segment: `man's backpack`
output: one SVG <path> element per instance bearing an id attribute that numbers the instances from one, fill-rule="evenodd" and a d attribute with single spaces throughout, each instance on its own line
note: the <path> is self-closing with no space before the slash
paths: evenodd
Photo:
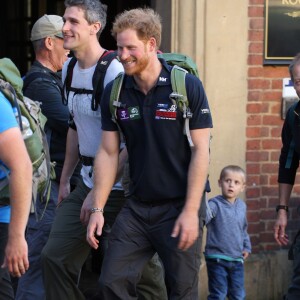
<path id="1" fill-rule="evenodd" d="M 189 126 L 189 119 L 192 118 L 192 113 L 189 107 L 189 103 L 187 97 L 185 82 L 185 77 L 188 72 L 198 77 L 199 75 L 196 63 L 189 57 L 185 55 L 177 53 L 158 53 L 158 57 L 164 59 L 169 65 L 173 66 L 171 73 L 171 81 L 173 93 L 169 96 L 173 102 L 182 112 L 185 120 L 184 125 L 183 132 L 187 137 L 190 147 L 194 146 L 191 138 Z M 117 116 L 117 108 L 121 107 L 122 103 L 119 100 L 120 93 L 123 81 L 124 75 L 123 73 L 120 73 L 114 81 L 110 97 L 110 110 L 112 115 L 113 121 L 117 124 L 116 120 Z"/>
<path id="2" fill-rule="evenodd" d="M 71 86 L 73 74 L 73 70 L 75 65 L 77 61 L 76 57 L 72 57 L 68 65 L 67 70 L 66 77 L 64 81 L 63 90 L 63 103 L 67 106 L 69 93 L 71 90 L 74 94 L 92 94 L 91 108 L 94 112 L 98 109 L 103 89 L 104 80 L 106 72 L 110 64 L 117 56 L 117 52 L 112 50 L 109 51 L 105 51 L 99 60 L 95 69 L 92 80 L 93 90 L 81 89 L 75 88 Z"/>
<path id="3" fill-rule="evenodd" d="M 10 102 L 14 111 L 23 136 L 28 153 L 32 162 L 33 172 L 32 201 L 31 212 L 35 212 L 35 204 L 37 200 L 47 203 L 50 195 L 51 179 L 55 179 L 54 165 L 51 163 L 50 158 L 49 149 L 44 130 L 44 126 L 46 122 L 46 117 L 42 114 L 39 103 L 23 96 L 22 92 L 23 82 L 18 69 L 11 60 L 7 58 L 0 59 L 0 88 L 3 93 Z M 0 197 L 9 200 L 9 187 L 8 189 L 9 178 L 7 177 L 0 187 Z M 24 119 L 29 122 L 29 135 L 24 138 Z"/>

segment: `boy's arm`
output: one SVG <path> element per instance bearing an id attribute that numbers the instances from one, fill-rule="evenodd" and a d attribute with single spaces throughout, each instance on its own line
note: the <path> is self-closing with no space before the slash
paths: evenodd
<path id="1" fill-rule="evenodd" d="M 216 216 L 217 213 L 215 204 L 213 203 L 212 199 L 211 199 L 207 201 L 207 205 L 209 206 L 209 209 L 206 209 L 206 216 L 205 223 L 206 225 L 210 223 Z M 210 212 L 209 210 L 210 208 Z"/>
<path id="2" fill-rule="evenodd" d="M 246 255 L 247 258 L 250 252 L 251 254 L 251 243 L 249 235 L 247 231 L 248 225 L 247 219 L 246 216 L 246 210 L 245 213 L 245 218 L 243 232 L 244 237 L 244 241 L 243 250 L 244 248 L 243 255 L 245 259 L 245 253 L 247 253 L 247 257 Z"/>

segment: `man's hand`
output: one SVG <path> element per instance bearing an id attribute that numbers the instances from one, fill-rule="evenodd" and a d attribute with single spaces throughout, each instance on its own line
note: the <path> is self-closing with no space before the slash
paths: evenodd
<path id="1" fill-rule="evenodd" d="M 91 212 L 91 210 L 93 207 L 93 190 L 91 190 L 84 201 L 82 206 L 80 215 L 80 219 L 83 224 L 87 226 L 88 225 Z"/>
<path id="2" fill-rule="evenodd" d="M 289 236 L 285 233 L 285 229 L 287 225 L 287 213 L 286 211 L 281 209 L 281 210 L 278 211 L 277 219 L 274 226 L 274 237 L 277 243 L 282 246 L 283 245 L 287 245 L 289 240 L 288 237 Z"/>
<path id="3" fill-rule="evenodd" d="M 4 268 L 7 267 L 11 275 L 15 277 L 20 277 L 27 271 L 29 267 L 27 241 L 26 243 L 25 237 L 13 237 L 8 239 L 8 242 L 5 251 L 5 256 L 3 265 L 0 267 Z"/>
<path id="4" fill-rule="evenodd" d="M 183 210 L 177 219 L 174 226 L 171 236 L 175 238 L 176 237 L 180 236 L 179 241 L 178 248 L 182 250 L 186 250 L 194 244 L 199 235 L 199 221 L 198 212 L 196 211 L 187 211 Z"/>
<path id="5" fill-rule="evenodd" d="M 61 182 L 59 186 L 58 200 L 57 205 L 58 206 L 62 201 L 64 199 L 70 194 L 70 182 L 64 183 Z"/>
<path id="6" fill-rule="evenodd" d="M 95 212 L 90 215 L 89 221 L 87 229 L 87 241 L 92 248 L 97 249 L 98 247 L 99 242 L 95 236 L 95 235 L 100 236 L 101 236 L 104 223 L 104 218 L 103 213 L 99 212 Z"/>

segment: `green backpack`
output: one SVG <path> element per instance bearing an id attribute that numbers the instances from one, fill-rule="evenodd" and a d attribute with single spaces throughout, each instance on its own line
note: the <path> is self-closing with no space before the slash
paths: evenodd
<path id="1" fill-rule="evenodd" d="M 17 68 L 13 62 L 9 58 L 4 58 L 0 60 L 0 89 L 10 102 L 15 114 L 23 136 L 26 147 L 32 163 L 33 171 L 32 199 L 31 212 L 35 212 L 35 205 L 38 198 L 41 202 L 48 201 L 50 195 L 51 179 L 55 179 L 54 165 L 50 160 L 50 156 L 49 149 L 44 128 L 47 119 L 41 112 L 40 104 L 22 95 L 23 81 Z M 8 173 L 6 178 L 0 181 L 0 196 L 1 204 L 9 204 L 9 177 Z"/>
<path id="2" fill-rule="evenodd" d="M 173 92 L 170 97 L 173 103 L 176 104 L 180 111 L 182 111 L 184 120 L 184 125 L 183 132 L 187 137 L 190 147 L 194 146 L 191 138 L 189 126 L 189 121 L 192 116 L 192 112 L 190 111 L 189 104 L 187 97 L 185 82 L 185 77 L 188 72 L 198 77 L 199 75 L 196 63 L 189 57 L 185 55 L 177 53 L 159 53 L 157 58 L 163 58 L 169 65 L 173 66 L 171 73 L 171 81 Z M 122 106 L 121 102 L 119 102 L 119 98 L 124 76 L 121 72 L 114 81 L 110 97 L 110 109 L 112 116 L 113 121 L 117 124 L 116 120 L 117 116 L 117 108 Z"/>

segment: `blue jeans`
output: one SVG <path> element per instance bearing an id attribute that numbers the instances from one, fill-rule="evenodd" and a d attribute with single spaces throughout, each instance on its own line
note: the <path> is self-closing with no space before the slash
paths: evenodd
<path id="1" fill-rule="evenodd" d="M 45 210 L 45 204 L 37 201 L 37 213 L 30 213 L 26 231 L 26 238 L 28 245 L 28 254 L 30 266 L 28 270 L 19 280 L 15 300 L 30 300 L 34 299 L 39 300 L 45 299 L 45 293 L 42 275 L 41 256 L 41 252 L 47 241 L 49 236 L 52 224 L 54 220 L 58 196 L 59 184 L 55 181 L 51 181 L 51 192 L 50 197 Z M 39 220 L 36 218 L 42 218 Z"/>
<path id="2" fill-rule="evenodd" d="M 244 278 L 244 264 L 241 262 L 236 262 L 228 261 L 221 259 L 206 259 L 208 277 L 209 293 L 208 300 L 223 300 L 227 297 L 231 300 L 240 300 L 245 299 Z"/>
<path id="3" fill-rule="evenodd" d="M 14 298 L 13 288 L 12 287 L 9 274 L 7 268 L 1 268 L 1 266 L 4 260 L 5 249 L 7 241 L 8 235 L 8 228 L 9 224 L 5 223 L 0 223 L 0 300 L 13 300 Z"/>

